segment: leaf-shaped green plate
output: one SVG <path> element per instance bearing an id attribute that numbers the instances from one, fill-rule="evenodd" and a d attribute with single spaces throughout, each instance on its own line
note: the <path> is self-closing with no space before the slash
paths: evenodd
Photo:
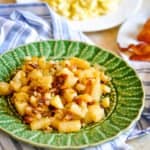
<path id="1" fill-rule="evenodd" d="M 15 138 L 37 146 L 53 148 L 70 148 L 68 149 L 78 148 L 96 145 L 105 142 L 114 138 L 121 133 L 125 131 L 134 123 L 138 120 L 142 111 L 143 105 L 143 99 L 144 95 L 142 85 L 140 80 L 137 76 L 134 70 L 130 67 L 122 60 L 118 57 L 114 55 L 95 46 L 89 45 L 81 42 L 63 41 L 54 41 L 50 41 L 38 42 L 23 46 L 19 47 L 0 56 L 0 80 L 8 81 L 12 72 L 21 65 L 23 60 L 25 56 L 44 56 L 48 59 L 58 60 L 74 56 L 82 58 L 88 60 L 92 64 L 96 63 L 101 65 L 105 67 L 108 74 L 112 77 L 112 81 L 111 85 L 112 89 L 111 98 L 111 109 L 108 114 L 104 120 L 98 123 L 89 125 L 78 132 L 65 134 L 66 133 L 47 133 L 40 131 L 31 131 L 27 125 L 23 124 L 21 120 L 16 116 L 14 114 L 9 107 L 9 106 L 5 97 L 0 97 L 0 129 L 6 132 Z"/>

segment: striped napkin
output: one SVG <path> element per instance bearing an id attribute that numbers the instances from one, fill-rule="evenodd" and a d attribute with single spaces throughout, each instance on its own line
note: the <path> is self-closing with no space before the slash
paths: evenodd
<path id="1" fill-rule="evenodd" d="M 33 4 L 28 4 L 0 5 L 0 54 L 12 48 L 14 48 L 20 45 L 36 41 L 51 39 L 63 39 L 83 41 L 88 43 L 92 43 L 84 34 L 80 32 L 74 31 L 69 27 L 65 20 L 56 15 L 45 3 L 31 3 Z M 128 131 L 129 132 L 124 133 L 114 140 L 95 147 L 90 148 L 86 148 L 86 150 L 126 150 L 131 149 L 125 142 L 126 140 L 131 139 L 150 132 L 150 128 L 148 128 L 150 125 L 150 105 L 148 104 L 142 116 L 141 120 Z M 40 148 L 36 148 L 26 144 L 17 141 L 11 138 L 3 132 L 0 132 L 0 150 L 40 150 Z M 150 97 L 145 100 L 150 100 Z"/>

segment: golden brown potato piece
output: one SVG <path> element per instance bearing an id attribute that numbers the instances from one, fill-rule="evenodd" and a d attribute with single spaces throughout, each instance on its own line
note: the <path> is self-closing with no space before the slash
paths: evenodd
<path id="1" fill-rule="evenodd" d="M 24 115 L 26 111 L 26 107 L 28 106 L 27 102 L 15 101 L 14 103 L 17 110 L 20 115 L 23 116 Z"/>
<path id="2" fill-rule="evenodd" d="M 69 112 L 70 112 L 75 115 L 81 118 L 84 118 L 88 110 L 87 111 L 87 107 L 86 103 L 82 103 L 82 105 L 79 105 L 74 102 L 73 101 L 70 105 L 69 110 L 68 108 Z"/>
<path id="3" fill-rule="evenodd" d="M 11 89 L 15 91 L 19 91 L 22 85 L 23 84 L 19 81 L 12 81 L 14 80 L 10 81 L 10 85 Z"/>
<path id="4" fill-rule="evenodd" d="M 80 83 L 77 83 L 75 88 L 77 88 L 75 89 L 79 92 L 83 92 L 85 89 L 86 88 L 84 84 Z"/>
<path id="5" fill-rule="evenodd" d="M 92 102 L 93 101 L 93 97 L 88 94 L 82 94 L 76 97 L 76 101 L 80 103 L 83 102 L 87 102 L 85 103 Z"/>
<path id="6" fill-rule="evenodd" d="M 5 82 L 0 82 L 0 95 L 9 95 L 11 93 L 11 89 L 9 84 Z"/>
<path id="7" fill-rule="evenodd" d="M 64 97 L 65 101 L 69 102 L 73 101 L 73 99 L 77 96 L 77 92 L 74 90 L 70 88 L 71 89 L 67 88 L 69 89 L 65 89 L 63 95 L 63 99 Z"/>
<path id="8" fill-rule="evenodd" d="M 37 97 L 33 96 L 31 96 L 29 100 L 29 101 L 31 105 L 36 107 L 38 105 L 38 101 Z"/>
<path id="9" fill-rule="evenodd" d="M 80 120 L 73 120 L 71 121 L 61 121 L 58 126 L 59 133 L 60 132 L 66 132 L 64 133 L 71 132 L 75 132 L 79 131 L 81 127 L 81 123 Z"/>
<path id="10" fill-rule="evenodd" d="M 29 79 L 33 80 L 37 80 L 42 78 L 43 76 L 42 71 L 38 69 L 35 69 L 31 71 L 28 75 Z"/>
<path id="11" fill-rule="evenodd" d="M 64 79 L 64 83 L 62 87 L 63 88 L 72 88 L 76 83 L 78 79 L 77 80 L 77 76 L 76 78 L 73 73 L 67 68 L 63 68 L 62 71 L 61 69 L 59 73 L 58 71 L 58 75 L 60 76 L 63 75 L 61 76 L 66 76 Z"/>
<path id="12" fill-rule="evenodd" d="M 30 125 L 32 130 L 35 130 L 44 129 L 48 128 L 51 123 L 51 119 L 46 117 L 47 118 L 36 119 L 32 121 Z"/>
<path id="13" fill-rule="evenodd" d="M 27 102 L 29 99 L 29 95 L 27 93 L 23 92 L 17 92 L 19 93 L 15 93 L 14 96 L 14 100 L 20 102 Z"/>
<path id="14" fill-rule="evenodd" d="M 40 87 L 41 87 L 46 90 L 50 89 L 51 88 L 53 79 L 52 76 L 43 76 L 43 77 L 39 79 L 35 82 L 35 87 L 36 85 Z"/>
<path id="15" fill-rule="evenodd" d="M 97 122 L 104 118 L 105 114 L 104 111 L 105 110 L 98 105 L 100 104 L 92 104 L 94 105 L 89 105 L 88 108 L 88 113 L 86 114 L 85 121 L 89 123 L 90 122 Z"/>
<path id="16" fill-rule="evenodd" d="M 110 106 L 110 98 L 108 97 L 106 97 L 102 99 L 101 102 L 101 106 L 104 108 L 109 108 Z"/>
<path id="17" fill-rule="evenodd" d="M 66 133 L 79 131 L 81 127 L 88 123 L 101 121 L 100 120 L 105 116 L 104 112 L 104 108 L 110 107 L 110 102 L 109 98 L 103 99 L 100 102 L 100 96 L 110 93 L 110 87 L 106 83 L 108 82 L 108 78 L 103 71 L 102 75 L 99 70 L 92 66 L 86 61 L 79 58 L 74 57 L 68 60 L 56 61 L 47 61 L 44 57 L 40 58 L 36 57 L 30 57 L 25 60 L 25 64 L 20 68 L 16 72 L 12 79 L 9 83 L 4 82 L 0 82 L 0 95 L 7 95 L 11 94 L 11 101 L 14 105 L 18 113 L 22 116 L 24 123 L 28 124 L 32 130 L 39 130 L 50 131 L 55 128 L 58 132 L 62 132 Z M 101 76 L 103 80 L 101 84 Z"/>
<path id="18" fill-rule="evenodd" d="M 108 85 L 102 84 L 101 83 L 100 88 L 103 94 L 106 94 L 111 92 L 111 89 Z"/>
<path id="19" fill-rule="evenodd" d="M 100 101 L 100 97 L 102 92 L 101 91 L 100 86 L 101 86 L 100 82 L 100 78 L 97 77 L 95 80 L 92 80 L 92 86 L 91 91 L 91 95 L 95 102 L 96 101 Z"/>
<path id="20" fill-rule="evenodd" d="M 58 130 L 59 125 L 61 121 L 61 120 L 58 119 L 53 117 L 51 124 L 52 127 Z"/>
<path id="21" fill-rule="evenodd" d="M 78 116 L 82 118 L 83 117 L 85 116 L 82 114 L 82 110 L 80 106 L 74 102 L 72 102 L 68 108 L 70 109 L 68 109 L 70 113 L 71 112 L 73 114 Z"/>
<path id="22" fill-rule="evenodd" d="M 61 99 L 59 95 L 55 95 L 57 96 L 52 97 L 50 101 L 50 104 L 56 108 L 60 109 L 64 108 L 64 106 Z"/>
<path id="23" fill-rule="evenodd" d="M 86 69 L 90 68 L 90 66 L 89 62 L 86 61 L 82 59 L 75 57 L 73 57 L 70 59 L 71 65 L 78 67 L 76 68 L 85 69 Z"/>

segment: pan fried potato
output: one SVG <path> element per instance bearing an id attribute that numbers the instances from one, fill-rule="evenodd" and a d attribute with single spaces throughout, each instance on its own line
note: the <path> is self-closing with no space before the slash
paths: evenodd
<path id="1" fill-rule="evenodd" d="M 92 104 L 94 105 L 89 105 L 88 108 L 88 112 L 85 117 L 85 121 L 89 123 L 90 122 L 97 122 L 103 119 L 105 115 L 104 112 L 104 108 L 102 108 L 98 105 L 100 104 Z"/>
<path id="2" fill-rule="evenodd" d="M 59 132 L 76 132 L 80 130 L 82 126 L 92 122 L 97 122 L 101 120 L 105 117 L 104 109 L 109 108 L 111 102 L 109 96 L 111 89 L 109 86 L 110 77 L 105 74 L 105 72 L 98 69 L 85 60 L 78 58 L 74 57 L 66 60 L 58 61 L 48 61 L 43 57 L 40 58 L 36 57 L 27 57 L 22 67 L 18 69 L 12 78 L 9 83 L 5 82 L 0 82 L 0 95 L 8 95 L 12 97 L 10 99 L 16 110 L 22 117 L 24 122 L 29 125 L 32 130 L 42 130 L 50 132 L 56 130 Z"/>
<path id="3" fill-rule="evenodd" d="M 70 132 L 74 132 L 79 131 L 81 127 L 81 123 L 80 120 L 74 120 L 70 121 L 63 121 L 59 123 L 58 127 L 58 131 L 61 132 L 67 132 L 65 133 Z"/>
<path id="4" fill-rule="evenodd" d="M 10 94 L 11 90 L 10 88 L 10 84 L 9 84 L 5 82 L 0 82 L 0 95 L 6 95 Z"/>

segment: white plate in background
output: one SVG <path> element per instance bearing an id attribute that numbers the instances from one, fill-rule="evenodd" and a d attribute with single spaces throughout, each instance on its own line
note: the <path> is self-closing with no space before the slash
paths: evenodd
<path id="1" fill-rule="evenodd" d="M 118 32 L 117 41 L 118 45 L 123 48 L 127 48 L 130 44 L 137 44 L 140 42 L 137 40 L 137 36 L 141 29 L 145 23 L 150 17 L 150 0 L 143 0 L 143 2 L 139 11 L 136 15 L 132 15 L 132 17 L 128 18 L 121 26 Z M 120 51 L 121 56 L 127 61 L 128 61 L 130 65 L 132 65 L 136 68 L 141 67 L 141 65 L 145 66 L 146 64 L 147 66 L 147 63 L 150 68 L 150 63 L 148 62 L 131 61 L 130 62 L 128 57 L 124 52 Z"/>
<path id="2" fill-rule="evenodd" d="M 89 32 L 103 30 L 111 28 L 116 26 L 120 24 L 132 14 L 136 13 L 140 7 L 142 2 L 142 0 L 120 0 L 120 3 L 117 10 L 108 14 L 92 19 L 85 20 L 81 21 L 72 21 L 68 20 L 68 22 L 73 29 L 76 30 L 80 31 Z M 39 2 L 41 0 L 15 0 L 19 3 Z"/>
<path id="3" fill-rule="evenodd" d="M 128 45 L 132 43 L 133 44 L 137 44 L 138 42 L 136 38 L 140 30 L 143 26 L 147 19 L 150 18 L 150 1 L 148 0 L 143 0 L 143 3 L 139 11 L 136 15 L 134 15 L 127 20 L 127 21 L 123 23 L 119 30 L 117 38 L 117 42 L 120 46 L 124 48 L 128 47 Z"/>

